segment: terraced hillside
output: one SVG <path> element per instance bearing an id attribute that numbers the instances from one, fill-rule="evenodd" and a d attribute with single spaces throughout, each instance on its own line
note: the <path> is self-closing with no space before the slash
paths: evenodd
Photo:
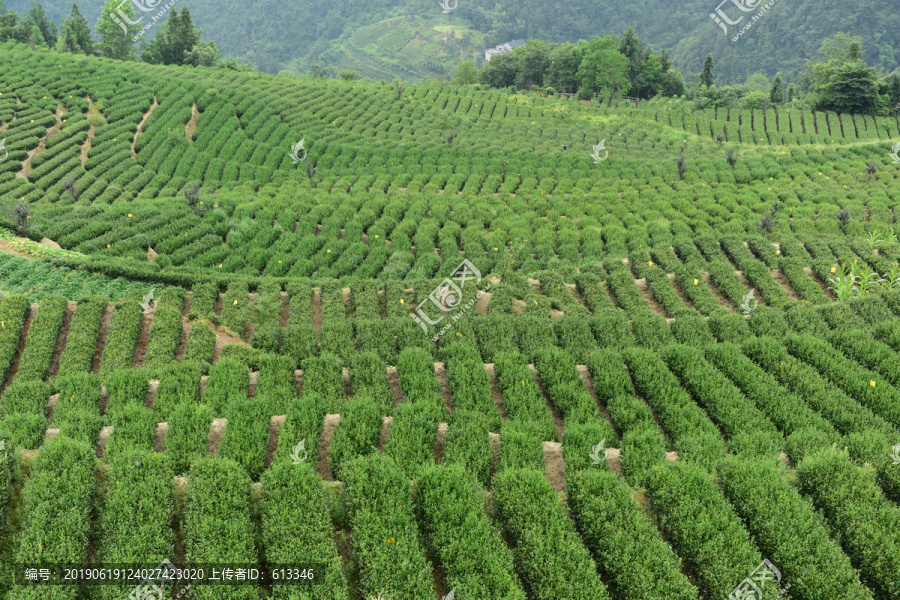
<path id="1" fill-rule="evenodd" d="M 14 563 L 225 563 L 313 567 L 316 585 L 292 587 L 271 572 L 256 586 L 192 586 L 182 597 L 205 598 L 460 599 L 719 599 L 758 586 L 761 598 L 885 600 L 900 597 L 900 243 L 896 240 L 900 169 L 888 154 L 900 136 L 897 120 L 829 114 L 697 113 L 676 102 L 595 104 L 438 86 L 388 86 L 125 64 L 0 46 L 0 134 L 10 155 L 0 166 L 2 201 L 28 203 L 27 236 L 0 236 L 0 507 L 0 598 L 126 598 L 136 585 L 39 587 L 13 578 Z M 309 160 L 295 164 L 290 152 L 302 138 Z"/>

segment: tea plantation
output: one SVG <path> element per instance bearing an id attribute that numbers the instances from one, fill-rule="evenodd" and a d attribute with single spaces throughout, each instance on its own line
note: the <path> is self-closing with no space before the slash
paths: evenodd
<path id="1" fill-rule="evenodd" d="M 254 585 L 191 585 L 165 598 L 327 600 L 720 600 L 726 599 L 898 600 L 900 590 L 900 162 L 891 158 L 900 139 L 897 118 L 786 111 L 695 110 L 677 100 L 590 102 L 460 87 L 278 77 L 199 67 L 164 67 L 55 53 L 9 42 L 0 46 L 0 198 L 8 208 L 0 243 L 0 599 L 127 599 L 138 583 L 41 585 L 19 578 L 16 564 L 255 564 L 267 575 Z M 294 565 L 314 572 L 314 582 L 292 585 L 268 565 Z"/>

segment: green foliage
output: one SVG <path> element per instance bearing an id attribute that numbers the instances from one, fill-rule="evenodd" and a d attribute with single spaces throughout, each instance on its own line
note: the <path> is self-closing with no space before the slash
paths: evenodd
<path id="1" fill-rule="evenodd" d="M 601 569 L 610 574 L 621 596 L 627 599 L 660 598 L 671 599 L 698 599 L 698 591 L 681 572 L 681 562 L 650 521 L 643 516 L 628 487 L 619 482 L 613 473 L 600 470 L 578 471 L 569 478 L 570 500 L 576 520 L 584 530 L 586 543 Z M 644 577 L 636 578 L 631 575 L 637 571 L 644 573 Z"/>
<path id="2" fill-rule="evenodd" d="M 525 594 L 516 578 L 512 552 L 507 548 L 485 511 L 483 490 L 471 474 L 459 466 L 427 468 L 416 483 L 416 507 L 429 539 L 436 549 L 447 577 L 447 585 L 463 598 L 489 597 L 507 600 L 524 599 Z"/>
<path id="3" fill-rule="evenodd" d="M 515 557 L 536 598 L 588 597 L 600 599 L 609 598 L 608 593 L 598 574 L 593 560 L 581 541 L 565 510 L 559 503 L 555 492 L 541 471 L 523 469 L 509 469 L 495 476 L 492 497 L 498 507 L 500 519 L 504 529 L 516 543 Z"/>

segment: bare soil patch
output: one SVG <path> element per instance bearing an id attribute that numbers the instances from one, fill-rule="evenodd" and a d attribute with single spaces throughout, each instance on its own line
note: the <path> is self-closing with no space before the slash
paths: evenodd
<path id="1" fill-rule="evenodd" d="M 442 460 L 444 445 L 444 440 L 449 427 L 448 423 L 441 422 L 438 426 L 438 433 L 434 444 L 433 451 L 434 459 L 436 464 L 440 464 Z"/>
<path id="2" fill-rule="evenodd" d="M 709 274 L 704 271 L 701 276 L 708 286 L 713 294 L 722 306 L 726 307 L 729 311 L 734 312 L 736 309 L 734 305 L 725 296 L 713 283 Z"/>
<path id="3" fill-rule="evenodd" d="M 592 378 L 586 365 L 577 365 L 576 368 L 579 375 L 586 389 L 606 419 L 609 424 L 613 429 L 613 431 L 617 431 L 605 405 L 597 397 L 593 384 Z"/>
<path id="4" fill-rule="evenodd" d="M 565 490 L 565 470 L 562 452 L 562 446 L 559 442 L 543 441 L 543 445 L 545 473 L 550 481 L 551 485 L 557 492 L 561 492 Z"/>
<path id="5" fill-rule="evenodd" d="M 608 448 L 606 451 L 606 461 L 610 471 L 620 478 L 622 477 L 621 466 L 620 462 L 621 450 L 618 448 Z"/>
<path id="6" fill-rule="evenodd" d="M 26 317 L 22 333 L 11 365 L 6 378 L 6 382 L 0 382 L 0 395 L 4 391 L 7 386 L 12 382 L 18 370 L 21 357 L 26 345 L 27 336 L 39 308 L 39 305 L 35 304 L 31 306 L 29 313 Z"/>
<path id="7" fill-rule="evenodd" d="M 382 423 L 379 440 L 377 445 L 377 449 L 379 452 L 383 452 L 385 444 L 389 436 L 390 432 L 390 428 L 393 421 L 393 417 L 389 416 L 385 416 Z"/>
<path id="8" fill-rule="evenodd" d="M 822 290 L 825 295 L 832 300 L 837 300 L 836 296 L 833 291 L 829 288 L 827 284 L 821 281 L 815 274 L 811 267 L 805 267 L 804 270 L 807 274 Z"/>
<path id="9" fill-rule="evenodd" d="M 336 429 L 341 418 L 339 414 L 329 414 L 325 416 L 324 425 L 320 439 L 317 470 L 321 478 L 326 481 L 334 481 L 333 476 L 329 462 L 329 451 Z"/>
<path id="10" fill-rule="evenodd" d="M 141 367 L 144 361 L 148 343 L 149 343 L 149 332 L 153 317 L 153 313 L 145 313 L 134 354 L 133 356 L 132 367 L 137 368 Z"/>
<path id="11" fill-rule="evenodd" d="M 45 237 L 40 240 L 40 244 L 56 249 L 61 249 L 61 246 L 56 242 L 46 237 Z"/>
<path id="12" fill-rule="evenodd" d="M 59 367 L 60 357 L 65 348 L 69 329 L 76 304 L 75 302 L 68 302 L 66 312 L 60 330 L 50 368 L 48 377 L 51 379 L 57 375 Z"/>
<path id="13" fill-rule="evenodd" d="M 399 404 L 403 402 L 404 396 L 399 382 L 399 378 L 396 366 L 386 366 L 387 374 L 391 389 L 395 400 L 395 404 Z"/>
<path id="14" fill-rule="evenodd" d="M 220 445 L 225 432 L 227 428 L 227 419 L 223 418 L 217 418 L 211 423 L 208 440 L 208 452 L 209 456 L 214 457 L 218 455 Z"/>
<path id="15" fill-rule="evenodd" d="M 280 315 L 279 320 L 279 326 L 283 328 L 288 326 L 289 320 L 289 296 L 287 292 L 281 292 L 281 296 L 282 306 Z"/>
<path id="16" fill-rule="evenodd" d="M 155 96 L 152 105 L 139 123 L 135 132 L 131 146 L 131 150 L 132 158 L 136 160 L 138 156 L 135 150 L 136 143 L 142 134 L 143 132 L 143 128 L 147 121 L 159 105 Z"/>
<path id="17" fill-rule="evenodd" d="M 267 445 L 265 462 L 264 465 L 267 469 L 271 464 L 277 448 L 280 430 L 286 418 L 286 415 L 277 415 L 271 417 L 270 422 L 269 437 Z"/>
<path id="18" fill-rule="evenodd" d="M 782 272 L 777 270 L 771 270 L 770 272 L 772 276 L 779 285 L 784 289 L 788 296 L 792 301 L 796 301 L 801 300 L 799 296 L 793 289 L 788 282 L 786 278 Z"/>
<path id="19" fill-rule="evenodd" d="M 498 381 L 494 369 L 494 363 L 488 363 L 483 366 L 488 374 L 491 388 L 492 398 L 500 413 L 503 420 L 508 420 L 508 415 L 502 393 L 499 387 Z"/>
<path id="20" fill-rule="evenodd" d="M 185 127 L 186 137 L 190 145 L 193 145 L 193 136 L 198 126 L 199 114 L 196 104 L 192 104 L 191 110 L 192 112 L 191 117 Z"/>
<path id="21" fill-rule="evenodd" d="M 155 433 L 153 447 L 155 452 L 163 452 L 165 448 L 165 440 L 169 426 L 169 422 L 163 422 L 158 424 Z"/>
<path id="22" fill-rule="evenodd" d="M 653 297 L 646 279 L 634 279 L 641 293 L 653 312 L 665 318 L 669 318 L 669 316 L 664 309 Z"/>
<path id="23" fill-rule="evenodd" d="M 100 329 L 95 354 L 92 361 L 91 372 L 95 374 L 99 372 L 101 357 L 109 334 L 111 315 L 115 307 L 113 304 L 109 304 L 106 309 L 102 317 Z"/>
<path id="24" fill-rule="evenodd" d="M 435 362 L 434 367 L 435 375 L 438 381 L 440 387 L 441 395 L 444 401 L 448 413 L 453 413 L 453 408 L 451 396 L 448 385 L 446 371 L 444 363 L 440 362 Z"/>
<path id="25" fill-rule="evenodd" d="M 547 406 L 551 413 L 557 433 L 557 439 L 561 441 L 563 432 L 563 420 L 559 412 L 551 400 L 545 389 L 541 378 L 533 364 L 528 364 L 533 373 L 540 390 L 544 397 Z"/>
<path id="26" fill-rule="evenodd" d="M 316 288 L 312 299 L 311 310 L 311 316 L 312 322 L 317 334 L 320 332 L 323 320 L 323 306 L 321 294 L 321 289 Z"/>

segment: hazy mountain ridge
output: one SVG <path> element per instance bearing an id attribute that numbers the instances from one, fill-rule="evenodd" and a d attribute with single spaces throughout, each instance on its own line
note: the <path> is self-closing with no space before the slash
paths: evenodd
<path id="1" fill-rule="evenodd" d="M 459 0 L 457 8 L 444 15 L 438 0 L 415 0 L 400 2 L 377 0 L 363 4 L 341 0 L 325 3 L 308 0 L 286 3 L 264 0 L 235 1 L 191 0 L 188 4 L 199 27 L 227 54 L 253 61 L 261 70 L 272 72 L 287 68 L 305 70 L 316 64 L 326 69 L 358 68 L 361 74 L 376 77 L 428 77 L 450 72 L 460 57 L 481 55 L 480 49 L 515 38 L 538 38 L 553 42 L 571 42 L 609 33 L 623 33 L 629 26 L 654 49 L 668 48 L 676 67 L 686 75 L 699 72 L 706 54 L 713 53 L 718 84 L 740 82 L 757 70 L 771 76 L 779 70 L 791 81 L 806 57 L 812 57 L 824 38 L 841 31 L 862 37 L 865 62 L 887 73 L 900 67 L 900 16 L 892 0 L 866 0 L 852 5 L 834 0 L 779 0 L 735 43 L 731 37 L 767 3 L 757 0 L 752 12 L 741 12 L 732 2 L 754 5 L 754 0 L 733 0 L 720 5 L 714 0 L 689 0 L 677 5 L 656 0 L 597 2 L 592 0 L 499 2 L 492 0 Z M 393 17 L 405 18 L 410 41 L 392 39 L 386 50 L 366 51 L 351 41 L 358 32 Z M 457 51 L 444 40 L 427 35 L 434 25 L 449 25 L 465 33 Z M 47 0 L 42 3 L 51 18 L 58 21 L 71 8 L 71 0 Z M 746 17 L 727 34 L 709 17 L 718 7 L 733 20 Z M 101 0 L 85 0 L 79 4 L 92 27 L 96 26 Z M 18 11 L 26 10 L 30 0 L 7 0 L 8 8 Z"/>

